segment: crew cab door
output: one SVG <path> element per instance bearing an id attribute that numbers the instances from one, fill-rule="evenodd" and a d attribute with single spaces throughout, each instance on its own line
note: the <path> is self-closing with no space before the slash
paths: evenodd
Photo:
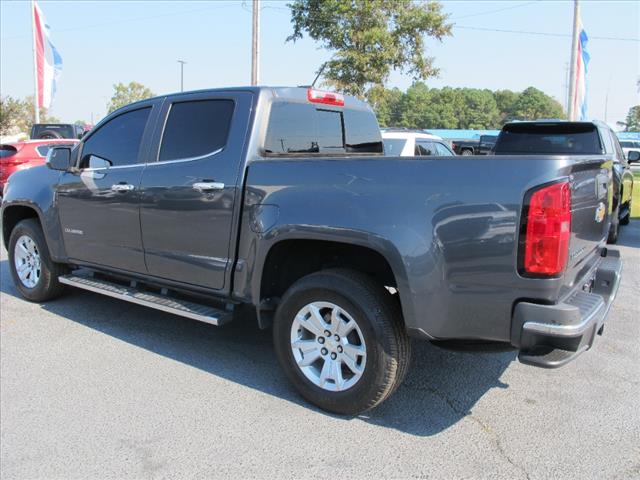
<path id="1" fill-rule="evenodd" d="M 220 290 L 228 287 L 226 278 L 231 269 L 234 227 L 239 222 L 234 217 L 234 205 L 240 198 L 239 177 L 252 102 L 252 94 L 247 92 L 183 94 L 166 99 L 159 124 L 164 126 L 156 132 L 154 162 L 149 163 L 142 177 L 140 220 L 147 268 L 150 275 L 169 280 L 206 288 Z"/>
<path id="2" fill-rule="evenodd" d="M 77 156 L 75 171 L 63 173 L 56 189 L 61 224 L 66 252 L 71 260 L 110 267 L 140 273 L 146 273 L 139 221 L 139 185 L 145 161 L 145 148 L 151 136 L 154 111 L 159 109 L 159 101 L 150 101 L 119 114 L 96 128 L 74 150 Z"/>

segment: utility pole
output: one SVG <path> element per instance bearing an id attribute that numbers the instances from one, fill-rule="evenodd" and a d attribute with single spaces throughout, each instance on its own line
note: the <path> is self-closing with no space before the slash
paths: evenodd
<path id="1" fill-rule="evenodd" d="M 252 57 L 251 80 L 251 85 L 257 85 L 259 81 L 259 55 L 260 31 L 259 33 L 260 25 L 260 0 L 253 0 L 252 21 Z"/>
<path id="2" fill-rule="evenodd" d="M 565 62 L 564 80 L 563 85 L 563 91 L 564 107 L 565 105 L 567 116 L 570 108 L 569 101 L 569 71 L 570 67 L 569 62 Z"/>
<path id="3" fill-rule="evenodd" d="M 180 86 L 180 91 L 183 92 L 184 90 L 184 81 L 183 83 L 184 77 L 184 64 L 188 63 L 187 62 L 182 60 L 177 60 L 178 63 L 180 63 L 180 68 L 181 74 L 180 79 L 181 77 Z"/>
<path id="4" fill-rule="evenodd" d="M 570 69 L 569 92 L 569 100 L 568 119 L 573 122 L 576 118 L 575 104 L 576 88 L 576 74 L 577 76 L 576 68 L 577 60 L 578 40 L 579 34 L 578 30 L 579 12 L 579 4 L 578 0 L 574 0 L 573 32 L 572 33 L 571 62 Z"/>

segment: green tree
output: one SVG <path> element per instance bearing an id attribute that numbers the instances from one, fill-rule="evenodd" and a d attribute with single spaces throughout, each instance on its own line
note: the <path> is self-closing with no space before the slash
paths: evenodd
<path id="1" fill-rule="evenodd" d="M 640 132 L 640 105 L 637 105 L 630 108 L 625 121 L 626 125 L 625 130 L 629 132 L 633 131 L 634 132 Z"/>
<path id="2" fill-rule="evenodd" d="M 415 79 L 426 79 L 439 73 L 433 64 L 433 58 L 425 55 L 425 35 L 439 40 L 451 34 L 451 25 L 446 23 L 447 15 L 443 13 L 441 4 L 435 1 L 381 0 L 294 0 L 289 5 L 292 16 L 293 32 L 286 41 L 296 41 L 306 34 L 334 53 L 332 58 L 326 63 L 324 73 L 325 83 L 333 88 L 362 98 L 371 87 L 385 85 L 392 70 L 398 70 L 409 74 Z"/>
<path id="3" fill-rule="evenodd" d="M 147 87 L 137 82 L 131 82 L 127 85 L 121 83 L 113 84 L 114 92 L 107 106 L 108 114 L 128 104 L 155 96 L 155 94 Z"/>
<path id="4" fill-rule="evenodd" d="M 6 96 L 4 97 L 0 97 L 0 134 L 7 134 L 12 133 L 13 130 L 17 130 L 16 126 L 20 119 L 24 107 L 21 100 L 15 99 L 10 96 Z"/>
<path id="5" fill-rule="evenodd" d="M 6 97 L 2 100 L 2 116 L 0 132 L 5 134 L 9 132 L 18 133 L 29 133 L 33 124 L 35 115 L 34 96 L 28 96 L 23 100 Z M 47 109 L 41 107 L 40 112 L 40 123 L 59 123 L 60 121 L 57 117 L 49 115 Z"/>
<path id="6" fill-rule="evenodd" d="M 500 113 L 500 119 L 499 124 L 494 126 L 499 128 L 500 126 L 514 118 L 515 106 L 519 98 L 520 93 L 509 90 L 499 90 L 494 92 L 494 95 L 497 107 Z"/>
<path id="7" fill-rule="evenodd" d="M 424 128 L 429 122 L 429 116 L 433 114 L 431 102 L 432 98 L 432 93 L 425 83 L 421 82 L 416 82 L 409 88 L 403 96 L 400 103 L 400 109 L 399 126 L 410 128 Z"/>
<path id="8" fill-rule="evenodd" d="M 486 90 L 464 88 L 459 91 L 462 98 L 461 107 L 459 114 L 459 121 L 458 128 L 465 129 L 484 129 L 493 128 L 499 124 L 500 114 L 493 94 L 490 90 Z"/>
<path id="9" fill-rule="evenodd" d="M 533 87 L 527 87 L 519 96 L 514 106 L 513 119 L 518 120 L 533 120 L 545 118 L 566 118 L 561 105 L 554 99 L 543 92 Z"/>
<path id="10" fill-rule="evenodd" d="M 377 86 L 370 89 L 367 93 L 367 100 L 376 113 L 377 118 L 380 126 L 385 127 L 398 125 L 400 120 L 402 106 L 401 104 L 404 93 L 397 88 L 389 89 L 379 86 Z"/>

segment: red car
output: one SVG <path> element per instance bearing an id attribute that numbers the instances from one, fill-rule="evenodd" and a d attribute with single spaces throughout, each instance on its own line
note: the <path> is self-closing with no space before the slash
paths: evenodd
<path id="1" fill-rule="evenodd" d="M 40 140 L 30 140 L 19 142 L 9 143 L 0 145 L 0 196 L 2 196 L 6 182 L 10 175 L 16 171 L 42 165 L 45 163 L 47 153 L 50 147 L 54 145 L 72 145 L 78 143 L 79 140 L 73 139 L 42 139 Z"/>

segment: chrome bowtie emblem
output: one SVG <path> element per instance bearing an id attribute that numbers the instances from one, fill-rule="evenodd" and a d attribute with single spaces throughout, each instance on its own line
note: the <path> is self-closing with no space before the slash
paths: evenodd
<path id="1" fill-rule="evenodd" d="M 600 202 L 595 212 L 595 220 L 597 223 L 601 223 L 604 219 L 606 212 L 606 208 L 604 203 Z"/>

